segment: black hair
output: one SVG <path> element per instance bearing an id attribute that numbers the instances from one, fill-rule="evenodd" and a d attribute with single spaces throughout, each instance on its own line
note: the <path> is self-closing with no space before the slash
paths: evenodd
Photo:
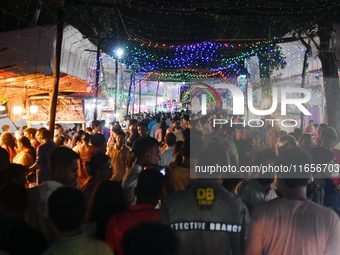
<path id="1" fill-rule="evenodd" d="M 322 130 L 323 129 L 327 128 L 329 126 L 325 123 L 321 123 L 319 126 L 318 133 L 319 131 L 319 135 Z"/>
<path id="2" fill-rule="evenodd" d="M 182 151 L 183 141 L 176 141 L 174 149 L 174 152 L 176 157 L 175 161 L 177 165 L 180 165 L 182 163 L 183 149 Z"/>
<path id="3" fill-rule="evenodd" d="M 5 132 L 1 134 L 2 144 L 3 144 L 13 149 L 14 151 L 17 146 L 16 147 L 16 142 L 15 138 L 11 133 L 7 131 L 8 132 Z"/>
<path id="4" fill-rule="evenodd" d="M 32 135 L 34 137 L 35 137 L 37 130 L 36 128 L 26 128 L 24 132 L 25 132 Z"/>
<path id="5" fill-rule="evenodd" d="M 294 131 L 294 136 L 296 139 L 297 141 L 303 133 L 302 129 L 300 128 L 295 128 Z"/>
<path id="6" fill-rule="evenodd" d="M 63 231 L 72 231 L 76 230 L 80 228 L 86 212 L 86 201 L 84 195 L 81 191 L 74 188 L 68 187 L 62 187 L 52 192 L 48 200 L 48 207 L 49 215 L 58 230 Z"/>
<path id="7" fill-rule="evenodd" d="M 138 120 L 136 119 L 131 119 L 129 122 L 129 126 L 136 124 L 138 124 Z"/>
<path id="8" fill-rule="evenodd" d="M 138 176 L 137 184 L 135 188 L 135 194 L 137 198 L 137 203 L 142 199 L 142 203 L 147 203 L 145 202 L 152 203 L 157 203 L 157 202 L 161 197 L 162 191 L 165 181 L 165 179 L 158 169 L 148 169 L 139 173 Z"/>
<path id="9" fill-rule="evenodd" d="M 309 153 L 305 150 L 301 148 L 297 147 L 292 147 L 283 151 L 280 154 L 276 163 L 277 166 L 285 166 L 291 168 L 295 166 L 297 170 L 299 166 L 310 165 L 312 162 L 312 160 Z M 283 178 L 284 181 L 287 187 L 292 188 L 302 187 L 307 186 L 308 183 L 310 179 L 310 175 L 308 174 L 304 174 L 306 175 L 300 176 L 303 178 Z"/>
<path id="10" fill-rule="evenodd" d="M 310 134 L 306 133 L 305 133 L 301 135 L 299 139 L 300 140 L 307 139 L 305 138 L 311 139 L 312 137 Z"/>
<path id="11" fill-rule="evenodd" d="M 312 136 L 310 134 L 304 133 L 306 134 L 302 134 L 299 139 L 299 143 L 300 142 L 305 139 L 309 139 L 311 141 L 312 140 Z"/>
<path id="12" fill-rule="evenodd" d="M 133 153 L 135 154 L 136 158 L 141 158 L 145 156 L 145 153 L 149 152 L 150 150 L 156 146 L 159 146 L 159 142 L 154 138 L 147 136 L 149 137 L 146 137 L 136 141 L 133 148 Z"/>
<path id="13" fill-rule="evenodd" d="M 0 205 L 7 213 L 12 214 L 19 214 L 23 212 L 24 212 L 28 205 L 28 195 L 27 191 L 24 186 L 21 185 L 16 183 L 6 183 L 0 190 Z"/>
<path id="14" fill-rule="evenodd" d="M 332 127 L 329 127 L 322 129 L 320 136 L 320 139 L 324 141 L 327 145 L 335 145 L 338 141 L 338 135 L 337 131 L 333 128 Z"/>
<path id="15" fill-rule="evenodd" d="M 70 149 L 66 147 L 56 147 L 58 148 L 54 148 L 51 153 L 49 159 L 51 171 L 57 171 L 57 169 L 64 169 L 71 165 L 73 160 L 77 160 L 80 158 L 79 154 L 78 154 L 71 149 Z"/>
<path id="16" fill-rule="evenodd" d="M 173 133 L 169 133 L 165 135 L 165 140 L 164 138 L 165 143 L 169 146 L 174 146 L 176 143 L 176 137 Z"/>
<path id="17" fill-rule="evenodd" d="M 314 164 L 326 164 L 334 160 L 334 154 L 330 150 L 320 147 L 310 148 L 310 153 L 312 160 Z"/>
<path id="18" fill-rule="evenodd" d="M 83 130 L 79 130 L 79 132 L 78 130 L 72 139 L 71 145 L 72 149 L 75 145 L 76 147 L 77 142 L 81 140 L 82 140 L 82 135 L 83 137 L 84 132 Z"/>
<path id="19" fill-rule="evenodd" d="M 46 139 L 44 140 L 48 140 L 52 139 L 52 134 L 50 130 L 44 129 L 39 129 L 41 133 L 39 134 L 41 134 L 41 138 Z"/>
<path id="20" fill-rule="evenodd" d="M 280 154 L 285 150 L 292 147 L 296 147 L 297 145 L 297 141 L 295 137 L 294 136 L 284 135 L 282 136 L 280 136 L 276 145 L 278 153 L 279 154 Z"/>
<path id="21" fill-rule="evenodd" d="M 97 169 L 101 169 L 105 164 L 106 162 L 111 161 L 111 159 L 107 154 L 106 156 L 103 152 L 99 152 L 95 154 L 91 157 L 91 158 L 90 162 L 87 162 L 87 164 L 88 174 L 92 177 L 94 177 L 96 174 Z"/>
<path id="22" fill-rule="evenodd" d="M 19 179 L 24 175 L 26 176 L 28 173 L 28 169 L 24 166 L 20 164 L 10 163 L 12 164 L 8 164 L 4 169 L 0 170 L 0 187 L 7 183 L 12 182 L 14 178 L 15 179 Z"/>
<path id="23" fill-rule="evenodd" d="M 166 122 L 164 121 L 162 121 L 160 127 L 160 128 L 162 131 L 162 139 L 164 142 L 164 140 L 166 133 L 167 129 Z"/>
<path id="24" fill-rule="evenodd" d="M 56 135 L 57 137 L 56 142 L 55 140 L 55 144 L 59 147 L 63 146 L 65 142 L 65 136 L 60 134 Z"/>
<path id="25" fill-rule="evenodd" d="M 0 170 L 4 169 L 8 164 L 10 164 L 9 154 L 6 149 L 5 149 L 1 147 L 0 148 Z"/>
<path id="26" fill-rule="evenodd" d="M 123 130 L 120 130 L 116 132 L 116 135 L 119 136 L 123 136 L 125 138 L 126 135 Z"/>
<path id="27" fill-rule="evenodd" d="M 25 136 L 21 136 L 18 140 L 18 142 L 23 143 L 21 144 L 28 148 L 30 148 L 31 144 L 30 140 Z"/>
<path id="28" fill-rule="evenodd" d="M 102 182 L 97 186 L 92 195 L 90 200 L 89 207 L 90 210 L 89 221 L 97 221 L 96 230 L 96 238 L 100 240 L 104 240 L 105 236 L 106 227 L 110 217 L 114 215 L 128 210 L 129 208 L 120 182 L 107 180 Z"/>
<path id="29" fill-rule="evenodd" d="M 90 143 L 91 139 L 91 135 L 88 133 L 84 132 L 81 137 L 81 140 L 85 141 L 86 143 Z"/>
<path id="30" fill-rule="evenodd" d="M 143 122 L 138 123 L 137 127 L 139 126 L 146 127 L 144 128 L 148 129 L 148 124 L 146 122 L 142 121 Z"/>
<path id="31" fill-rule="evenodd" d="M 279 137 L 288 135 L 287 131 L 284 130 L 280 130 L 278 133 L 278 135 Z"/>
<path id="32" fill-rule="evenodd" d="M 34 162 L 36 157 L 36 152 L 35 148 L 31 145 L 30 140 L 26 137 L 22 135 L 18 140 L 18 142 L 22 143 L 23 145 L 24 146 L 29 149 L 29 153 L 33 156 Z"/>
<path id="33" fill-rule="evenodd" d="M 92 127 L 93 129 L 98 126 L 101 126 L 102 122 L 101 124 L 101 121 L 97 120 L 93 120 L 92 123 Z"/>

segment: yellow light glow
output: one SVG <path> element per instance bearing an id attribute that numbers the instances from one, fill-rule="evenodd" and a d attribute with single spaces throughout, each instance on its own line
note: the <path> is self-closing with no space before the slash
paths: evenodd
<path id="1" fill-rule="evenodd" d="M 30 113 L 37 113 L 38 111 L 38 106 L 36 105 L 31 105 L 30 108 Z"/>
<path id="2" fill-rule="evenodd" d="M 22 107 L 20 106 L 14 106 L 13 109 L 13 114 L 21 114 L 22 112 Z"/>

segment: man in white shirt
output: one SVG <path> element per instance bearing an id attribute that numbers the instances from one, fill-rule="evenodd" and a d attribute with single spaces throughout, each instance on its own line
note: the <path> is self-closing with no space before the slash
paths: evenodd
<path id="1" fill-rule="evenodd" d="M 30 200 L 30 204 L 26 214 L 26 220 L 29 225 L 38 229 L 44 233 L 48 241 L 52 241 L 50 234 L 50 230 L 48 226 L 48 218 L 47 205 L 48 199 L 52 192 L 59 188 L 63 186 L 77 187 L 78 183 L 77 181 L 78 175 L 79 160 L 80 156 L 72 150 L 66 147 L 57 147 L 51 152 L 49 160 L 51 169 L 51 175 L 50 179 L 43 183 L 43 184 L 30 189 L 28 189 L 28 195 Z"/>
<path id="2" fill-rule="evenodd" d="M 125 196 L 129 205 L 135 205 L 136 199 L 134 192 L 137 182 L 138 174 L 142 171 L 142 167 L 146 165 L 157 165 L 159 161 L 159 145 L 158 141 L 154 138 L 150 137 L 145 137 L 147 138 L 143 138 L 136 142 L 132 151 L 136 157 L 136 161 L 129 170 L 128 170 L 123 178 L 122 186 L 125 194 Z"/>
<path id="3" fill-rule="evenodd" d="M 174 130 L 175 129 L 173 133 L 174 133 L 176 137 L 176 141 L 182 141 L 184 140 L 183 133 L 181 129 L 181 125 L 179 121 L 178 120 L 175 124 Z"/>
<path id="4" fill-rule="evenodd" d="M 167 166 L 167 165 L 175 160 L 174 149 L 174 147 L 176 143 L 176 136 L 172 133 L 170 133 L 165 136 L 165 144 L 166 148 L 160 155 L 160 160 L 159 165 L 163 166 Z"/>

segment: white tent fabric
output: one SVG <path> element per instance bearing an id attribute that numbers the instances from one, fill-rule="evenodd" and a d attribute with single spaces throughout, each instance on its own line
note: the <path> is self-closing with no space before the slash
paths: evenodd
<path id="1" fill-rule="evenodd" d="M 93 44 L 87 39 L 83 38 L 83 35 L 75 28 L 69 25 L 64 28 L 62 48 L 61 61 L 60 71 L 68 74 L 83 80 L 88 80 L 90 83 L 91 71 L 96 69 L 96 53 L 97 47 Z M 94 74 L 95 77 L 95 71 Z"/>
<path id="2" fill-rule="evenodd" d="M 18 30 L 2 33 L 0 33 L 0 70 L 3 70 L 19 74 L 41 73 L 47 75 L 53 75 L 53 63 L 55 51 L 56 30 L 56 26 L 47 26 Z M 83 36 L 77 29 L 70 25 L 66 25 L 64 28 L 61 58 L 61 62 L 60 71 L 88 82 L 93 83 L 95 79 L 96 61 L 96 54 L 97 46 Z M 111 58 L 104 53 L 101 53 L 101 65 L 104 71 L 114 75 L 115 65 L 115 60 Z M 120 64 L 120 68 L 126 69 L 126 65 Z"/>
<path id="3" fill-rule="evenodd" d="M 52 75 L 52 70 L 51 61 L 53 58 L 53 43 L 55 39 L 55 27 L 45 27 L 43 28 L 34 28 L 17 30 L 8 32 L 0 33 L 0 69 L 20 74 L 41 73 L 48 75 Z M 11 68 L 12 65 L 16 66 Z"/>

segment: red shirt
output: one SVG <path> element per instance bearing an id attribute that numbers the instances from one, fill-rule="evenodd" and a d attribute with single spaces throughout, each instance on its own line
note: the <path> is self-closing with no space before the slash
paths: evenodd
<path id="1" fill-rule="evenodd" d="M 143 222 L 160 222 L 160 209 L 154 209 L 154 206 L 150 204 L 140 204 L 138 205 L 134 205 L 130 207 L 130 211 L 125 212 L 117 214 L 111 217 L 108 223 L 106 231 L 105 240 L 108 245 L 109 245 L 116 255 L 123 255 L 122 239 L 125 232 L 138 223 Z"/>
<path id="2" fill-rule="evenodd" d="M 313 127 L 311 126 L 307 126 L 305 130 L 306 133 L 310 133 L 309 134 L 314 132 Z"/>

